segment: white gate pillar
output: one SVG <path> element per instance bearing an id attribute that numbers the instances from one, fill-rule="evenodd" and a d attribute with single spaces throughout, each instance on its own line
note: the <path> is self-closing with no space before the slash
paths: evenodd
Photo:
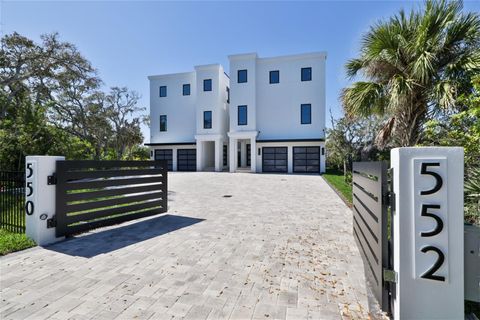
<path id="1" fill-rule="evenodd" d="M 26 156 L 26 183 L 25 187 L 26 197 L 26 202 L 25 206 L 26 214 L 26 235 L 36 242 L 39 246 L 47 245 L 64 239 L 64 237 L 55 237 L 55 227 L 48 228 L 47 224 L 47 220 L 51 219 L 55 214 L 55 200 L 56 184 L 48 184 L 48 176 L 52 176 L 55 173 L 57 160 L 65 160 L 65 157 L 57 156 Z"/>
<path id="2" fill-rule="evenodd" d="M 397 274 L 396 297 L 394 304 L 394 319 L 464 319 L 464 261 L 463 238 L 464 229 L 463 214 L 463 148 L 455 147 L 420 147 L 418 148 L 396 148 L 391 151 L 391 165 L 394 171 L 393 176 L 395 198 L 394 227 L 394 268 Z"/>

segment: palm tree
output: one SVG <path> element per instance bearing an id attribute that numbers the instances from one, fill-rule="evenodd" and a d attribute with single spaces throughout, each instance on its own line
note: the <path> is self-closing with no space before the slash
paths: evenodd
<path id="1" fill-rule="evenodd" d="M 443 111 L 452 110 L 456 105 L 456 97 L 472 88 L 469 84 L 471 76 L 480 72 L 480 17 L 478 13 L 462 13 L 463 5 L 461 1 L 448 2 L 426 0 L 423 13 L 412 10 L 408 15 L 402 10 L 387 21 L 381 21 L 374 25 L 363 37 L 360 56 L 349 61 L 346 65 L 347 74 L 351 79 L 360 74 L 363 79 L 342 91 L 341 98 L 344 109 L 349 116 L 360 117 L 376 114 L 387 116 L 387 121 L 378 133 L 376 141 L 378 145 L 383 146 L 388 142 L 393 146 L 413 146 L 419 142 L 424 122 Z"/>

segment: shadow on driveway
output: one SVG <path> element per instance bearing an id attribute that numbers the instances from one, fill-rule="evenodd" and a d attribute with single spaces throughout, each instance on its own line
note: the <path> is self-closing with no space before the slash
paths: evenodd
<path id="1" fill-rule="evenodd" d="M 200 222 L 206 219 L 201 219 L 167 214 L 165 215 L 118 227 L 114 227 L 103 231 L 95 232 L 89 234 L 71 238 L 59 243 L 46 247 L 46 249 L 73 256 L 78 256 L 90 258 L 100 254 L 108 253 L 127 246 L 153 238 Z"/>

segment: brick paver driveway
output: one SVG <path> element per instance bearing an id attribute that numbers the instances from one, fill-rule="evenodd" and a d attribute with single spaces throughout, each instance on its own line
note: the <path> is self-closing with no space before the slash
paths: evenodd
<path id="1" fill-rule="evenodd" d="M 362 261 L 352 235 L 351 212 L 320 176 L 210 173 L 171 173 L 169 177 L 169 214 L 95 231 L 46 248 L 37 248 L 1 257 L 1 299 L 0 310 L 2 319 L 134 319 L 138 318 L 163 319 L 179 318 L 196 319 L 248 319 L 252 318 L 285 319 L 361 319 L 370 316 Z"/>

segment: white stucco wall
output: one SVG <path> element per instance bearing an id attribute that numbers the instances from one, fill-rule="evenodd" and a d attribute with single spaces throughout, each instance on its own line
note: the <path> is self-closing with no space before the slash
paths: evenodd
<path id="1" fill-rule="evenodd" d="M 191 142 L 195 142 L 196 122 L 195 124 L 196 114 L 196 77 L 195 72 L 182 73 L 154 76 L 149 76 L 150 84 L 150 143 L 170 143 Z M 160 115 L 167 115 L 167 131 L 161 133 L 159 123 Z M 183 96 L 183 84 L 189 83 L 191 88 L 191 94 L 188 96 Z M 167 97 L 159 97 L 159 90 L 160 86 L 167 86 Z"/>
<path id="2" fill-rule="evenodd" d="M 216 64 L 211 65 L 199 66 L 195 66 L 196 74 L 197 92 L 196 103 L 196 134 L 218 134 L 225 135 L 228 129 L 225 122 L 228 113 L 226 101 L 226 88 L 228 85 L 228 78 L 225 76 L 222 65 Z M 205 129 L 203 125 L 204 111 L 212 111 L 212 129 Z M 203 91 L 204 79 L 212 79 L 212 91 Z"/>
<path id="3" fill-rule="evenodd" d="M 312 53 L 298 55 L 269 58 L 259 58 L 254 54 L 237 55 L 229 56 L 230 62 L 231 92 L 230 115 L 230 132 L 247 131 L 259 131 L 258 139 L 316 139 L 325 137 L 325 67 L 326 53 Z M 239 105 L 248 105 L 248 126 L 238 126 L 238 118 L 237 109 Z M 311 124 L 301 124 L 300 113 L 301 104 L 311 104 Z M 301 71 L 302 67 L 312 67 L 312 81 L 301 81 Z M 248 69 L 248 83 L 237 83 L 237 71 L 243 69 Z M 280 71 L 280 82 L 276 84 L 269 84 L 269 71 Z"/>

